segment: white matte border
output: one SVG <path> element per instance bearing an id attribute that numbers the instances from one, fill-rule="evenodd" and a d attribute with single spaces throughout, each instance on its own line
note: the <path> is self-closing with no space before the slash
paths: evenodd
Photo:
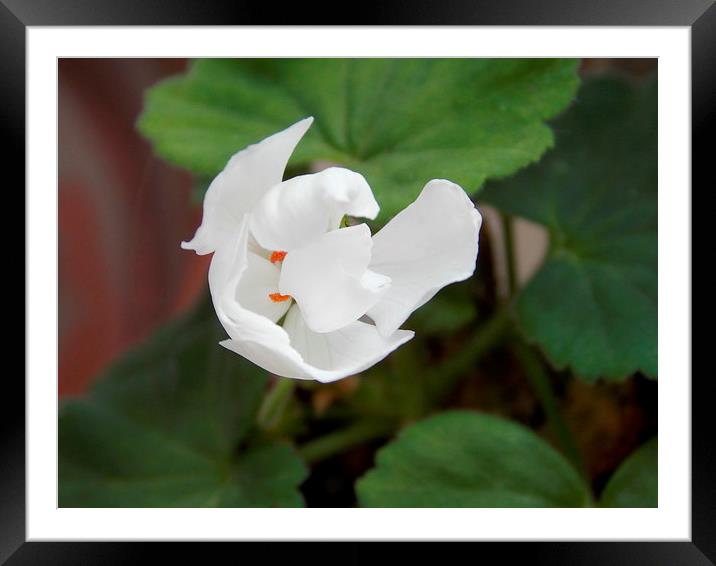
<path id="1" fill-rule="evenodd" d="M 690 293 L 690 28 L 451 27 L 401 28 L 152 27 L 50 28 L 27 28 L 27 361 L 27 540 L 122 540 L 145 539 L 180 540 L 299 539 L 504 540 L 690 540 L 690 387 Z M 57 342 L 46 335 L 57 330 L 57 57 L 197 57 L 317 56 L 534 57 L 659 57 L 659 65 L 659 465 L 659 509 L 57 509 Z"/>

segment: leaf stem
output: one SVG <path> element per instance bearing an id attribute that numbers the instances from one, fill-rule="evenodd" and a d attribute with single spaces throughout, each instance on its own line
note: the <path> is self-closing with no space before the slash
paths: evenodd
<path id="1" fill-rule="evenodd" d="M 513 219 L 512 215 L 502 213 L 501 217 L 504 240 L 508 290 L 506 295 L 511 298 L 517 290 L 516 262 L 514 244 L 514 232 Z"/>
<path id="2" fill-rule="evenodd" d="M 288 378 L 280 378 L 275 384 L 266 394 L 262 402 L 258 412 L 256 421 L 259 428 L 268 431 L 275 430 L 292 396 L 296 386 L 296 380 Z"/>
<path id="3" fill-rule="evenodd" d="M 306 443 L 298 448 L 299 455 L 308 463 L 312 464 L 344 452 L 352 447 L 375 439 L 387 437 L 394 433 L 398 425 L 397 421 L 390 419 L 371 418 L 358 421 L 344 429 L 333 432 Z"/>
<path id="4" fill-rule="evenodd" d="M 583 478 L 587 478 L 586 470 L 575 439 L 562 414 L 548 374 L 541 360 L 531 347 L 529 347 L 523 340 L 517 339 L 514 345 L 514 351 L 546 415 L 549 424 L 565 454 Z"/>
<path id="5" fill-rule="evenodd" d="M 435 378 L 439 390 L 435 392 L 438 397 L 443 397 L 451 391 L 470 368 L 489 350 L 493 347 L 505 336 L 510 326 L 512 310 L 512 303 L 506 303 L 500 307 L 486 323 L 480 326 L 459 351 L 450 356 L 431 372 Z"/>

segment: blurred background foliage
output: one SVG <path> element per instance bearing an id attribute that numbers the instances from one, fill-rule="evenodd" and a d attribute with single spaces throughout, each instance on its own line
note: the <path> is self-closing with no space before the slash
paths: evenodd
<path id="1" fill-rule="evenodd" d="M 584 506 L 657 506 L 657 236 L 656 65 L 654 60 L 299 60 L 197 60 L 193 61 L 119 60 L 60 60 L 60 148 L 60 506 L 447 506 L 451 507 Z M 190 236 L 200 217 L 197 199 L 231 154 L 309 114 L 317 120 L 289 164 L 288 176 L 338 163 L 364 173 L 383 209 L 374 230 L 411 202 L 428 179 L 442 176 L 463 184 L 485 216 L 476 275 L 443 290 L 403 325 L 416 331 L 416 338 L 365 373 L 328 385 L 275 378 L 216 344 L 224 336 L 206 296 L 206 259 L 179 250 L 178 242 Z M 192 174 L 163 164 L 151 151 Z"/>

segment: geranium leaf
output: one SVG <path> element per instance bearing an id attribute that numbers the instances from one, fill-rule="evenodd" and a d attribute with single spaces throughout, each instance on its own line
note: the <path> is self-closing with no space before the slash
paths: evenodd
<path id="1" fill-rule="evenodd" d="M 571 366 L 579 377 L 590 380 L 600 377 L 622 379 L 637 371 L 656 378 L 657 370 L 657 102 L 655 82 L 639 85 L 614 78 L 600 78 L 585 83 L 571 109 L 554 124 L 557 135 L 557 146 L 541 162 L 507 180 L 488 185 L 480 197 L 503 210 L 544 224 L 551 233 L 551 250 L 545 263 L 523 291 L 517 306 L 519 318 L 527 336 L 541 345 L 549 357 L 558 367 Z"/>
<path id="2" fill-rule="evenodd" d="M 358 481 L 357 490 L 361 505 L 369 507 L 576 507 L 589 505 L 590 497 L 587 487 L 565 458 L 527 428 L 501 418 L 475 412 L 451 411 L 434 416 L 405 428 L 396 439 L 378 452 L 375 467 Z"/>
<path id="3" fill-rule="evenodd" d="M 260 369 L 217 346 L 222 334 L 213 318 L 203 315 L 210 309 L 203 309 L 167 326 L 112 367 L 87 398 L 66 402 L 59 413 L 59 503 L 61 507 L 114 507 L 301 506 L 303 501 L 296 487 L 306 475 L 305 467 L 287 444 L 262 442 L 252 432 L 252 424 L 266 385 L 266 376 Z"/>
<path id="4" fill-rule="evenodd" d="M 615 472 L 607 484 L 602 494 L 600 505 L 604 507 L 658 507 L 658 445 L 657 438 L 647 442 L 629 456 Z"/>
<path id="5" fill-rule="evenodd" d="M 162 156 L 201 175 L 215 176 L 233 153 L 311 114 L 317 121 L 292 157 L 291 166 L 328 161 L 354 169 L 366 176 L 382 208 L 381 219 L 386 220 L 413 201 L 428 179 L 447 178 L 462 185 L 469 192 L 475 192 L 487 178 L 505 176 L 538 159 L 552 143 L 552 132 L 543 122 L 557 114 L 571 101 L 578 84 L 575 60 L 553 59 L 342 59 L 226 60 L 197 60 L 186 75 L 167 80 L 149 91 L 139 126 Z"/>
<path id="6" fill-rule="evenodd" d="M 604 490 L 599 504 L 603 507 L 658 507 L 659 492 L 658 487 L 658 443 L 656 437 L 644 444 L 626 459 L 609 480 Z"/>

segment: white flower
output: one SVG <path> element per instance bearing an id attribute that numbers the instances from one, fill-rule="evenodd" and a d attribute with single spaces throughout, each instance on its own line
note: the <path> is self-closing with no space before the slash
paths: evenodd
<path id="1" fill-rule="evenodd" d="M 290 154 L 314 120 L 310 117 L 235 154 L 209 187 L 204 200 L 202 223 L 192 240 L 181 245 L 200 254 L 214 253 L 209 272 L 209 285 L 216 313 L 230 338 L 220 344 L 278 376 L 331 382 L 367 369 L 414 336 L 412 331 L 398 329 L 411 313 L 435 295 L 443 286 L 470 277 L 475 269 L 481 216 L 460 186 L 445 180 L 430 180 L 417 199 L 372 237 L 367 224 L 339 228 L 345 215 L 374 219 L 380 210 L 366 181 L 359 173 L 338 167 L 281 182 Z"/>

